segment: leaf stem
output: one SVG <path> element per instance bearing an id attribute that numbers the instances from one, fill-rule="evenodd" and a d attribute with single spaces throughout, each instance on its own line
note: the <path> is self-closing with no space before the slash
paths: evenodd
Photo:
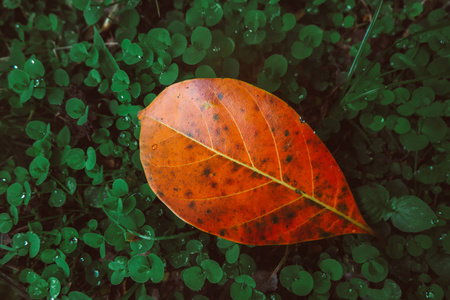
<path id="1" fill-rule="evenodd" d="M 57 179 L 52 175 L 50 173 L 49 176 L 51 178 L 67 192 L 65 193 L 71 194 L 69 190 Z"/>
<path id="2" fill-rule="evenodd" d="M 365 46 L 367 43 L 371 33 L 373 29 L 377 19 L 383 3 L 383 0 L 379 0 L 378 4 L 371 22 L 367 30 L 359 48 L 351 67 L 347 76 L 347 79 L 343 89 L 343 95 L 347 90 L 351 79 L 354 73 L 364 50 Z"/>

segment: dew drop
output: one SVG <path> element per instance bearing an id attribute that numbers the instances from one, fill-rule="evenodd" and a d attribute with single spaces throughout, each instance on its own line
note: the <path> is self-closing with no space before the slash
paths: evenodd
<path id="1" fill-rule="evenodd" d="M 153 150 L 155 150 L 159 147 L 158 146 L 157 144 L 153 144 L 152 147 Z"/>

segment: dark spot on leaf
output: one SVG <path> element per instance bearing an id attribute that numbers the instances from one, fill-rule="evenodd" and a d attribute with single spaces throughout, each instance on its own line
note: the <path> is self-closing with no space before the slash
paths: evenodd
<path id="1" fill-rule="evenodd" d="M 219 231 L 219 235 L 221 236 L 225 236 L 227 232 L 227 230 L 226 229 L 222 229 Z"/>
<path id="2" fill-rule="evenodd" d="M 218 114 L 214 114 L 213 119 L 217 121 L 218 119 Z"/>
<path id="3" fill-rule="evenodd" d="M 279 219 L 278 216 L 274 215 L 273 217 L 272 215 L 272 223 L 275 224 L 279 223 Z"/>
<path id="4" fill-rule="evenodd" d="M 293 219 L 295 216 L 296 215 L 295 212 L 291 211 L 287 212 L 285 216 L 286 216 L 287 219 Z"/>
<path id="5" fill-rule="evenodd" d="M 298 194 L 302 194 L 302 191 L 300 189 L 296 189 L 295 192 Z"/>
<path id="6" fill-rule="evenodd" d="M 211 213 L 211 211 L 212 210 L 208 209 L 207 208 L 206 213 L 210 214 L 208 213 Z"/>
<path id="7" fill-rule="evenodd" d="M 218 187 L 217 186 L 217 184 L 218 183 L 215 182 L 211 183 L 211 187 L 214 188 Z"/>
<path id="8" fill-rule="evenodd" d="M 289 134 L 289 130 L 286 130 L 284 134 L 286 136 L 290 135 Z"/>
<path id="9" fill-rule="evenodd" d="M 283 179 L 284 179 L 285 182 L 289 183 L 290 181 L 290 179 L 286 174 Z"/>
<path id="10" fill-rule="evenodd" d="M 246 111 L 242 108 L 240 108 L 240 111 L 243 113 Z"/>
<path id="11" fill-rule="evenodd" d="M 187 149 L 192 149 L 193 147 L 192 143 L 191 145 L 190 143 L 187 147 Z"/>
<path id="12" fill-rule="evenodd" d="M 315 194 L 317 198 L 322 198 L 323 195 L 322 191 L 315 191 Z"/>
<path id="13" fill-rule="evenodd" d="M 203 224 L 203 220 L 199 218 L 198 217 L 197 221 L 199 224 Z"/>
<path id="14" fill-rule="evenodd" d="M 203 175 L 207 177 L 211 174 L 211 169 L 208 167 L 206 167 L 203 171 Z"/>
<path id="15" fill-rule="evenodd" d="M 234 180 L 231 178 L 227 178 L 226 180 L 226 184 L 231 185 L 235 184 L 234 183 Z"/>
<path id="16" fill-rule="evenodd" d="M 161 191 L 159 191 L 156 193 L 159 198 L 163 198 L 165 194 Z"/>
<path id="17" fill-rule="evenodd" d="M 288 151 L 289 149 L 292 145 L 293 144 L 289 141 L 290 142 L 286 143 L 283 147 L 285 151 Z"/>
<path id="18" fill-rule="evenodd" d="M 178 191 L 180 189 L 176 188 L 173 188 L 174 191 Z"/>
<path id="19" fill-rule="evenodd" d="M 191 201 L 189 205 L 190 208 L 194 208 L 196 204 L 195 201 Z"/>
<path id="20" fill-rule="evenodd" d="M 251 175 L 252 178 L 260 178 L 262 175 L 258 173 L 253 171 Z"/>
<path id="21" fill-rule="evenodd" d="M 319 226 L 317 229 L 319 232 L 319 236 L 322 238 L 326 238 L 332 235 L 328 232 L 327 232 L 321 228 Z"/>
<path id="22" fill-rule="evenodd" d="M 192 191 L 190 190 L 189 190 L 184 194 L 186 198 L 188 198 L 192 195 Z"/>
<path id="23" fill-rule="evenodd" d="M 226 131 L 230 128 L 227 126 L 225 126 L 224 129 Z"/>
<path id="24" fill-rule="evenodd" d="M 347 186 L 343 186 L 345 187 L 342 187 L 341 191 L 342 193 L 346 193 L 348 191 L 348 187 Z"/>
<path id="25" fill-rule="evenodd" d="M 295 135 L 297 135 L 301 132 L 297 131 L 296 130 Z"/>
<path id="26" fill-rule="evenodd" d="M 237 172 L 242 166 L 234 162 L 233 163 L 233 167 L 231 171 L 233 172 Z"/>
<path id="27" fill-rule="evenodd" d="M 223 99 L 223 93 L 219 93 L 217 96 L 218 99 L 221 100 Z"/>
<path id="28" fill-rule="evenodd" d="M 292 160 L 292 157 L 293 156 L 289 155 L 286 157 L 286 160 L 289 164 Z"/>

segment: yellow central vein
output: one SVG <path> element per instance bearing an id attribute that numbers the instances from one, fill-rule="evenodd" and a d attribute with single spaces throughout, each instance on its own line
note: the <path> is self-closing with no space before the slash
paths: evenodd
<path id="1" fill-rule="evenodd" d="M 312 192 L 314 198 L 315 192 L 314 180 L 314 176 L 313 169 L 311 163 L 311 159 L 308 145 L 306 141 L 306 139 L 304 135 L 303 130 L 304 129 L 300 128 L 300 133 L 301 131 L 304 142 L 306 150 L 307 150 L 308 158 L 310 165 L 311 176 Z"/>
<path id="2" fill-rule="evenodd" d="M 253 187 L 249 189 L 245 190 L 239 192 L 226 195 L 222 196 L 213 197 L 209 198 L 195 198 L 197 199 L 189 198 L 177 198 L 180 200 L 199 201 L 212 200 L 225 198 L 234 196 L 246 193 L 256 189 L 260 188 L 273 182 L 272 180 L 269 181 L 264 183 L 260 185 Z"/>
<path id="3" fill-rule="evenodd" d="M 210 88 L 208 86 L 208 88 L 215 96 L 220 104 L 226 109 L 228 113 L 231 117 L 237 128 L 242 140 L 246 152 L 253 167 L 254 167 L 254 164 L 249 153 L 249 152 L 241 131 L 234 117 L 228 109 L 222 102 L 218 97 L 214 91 Z"/>
<path id="4" fill-rule="evenodd" d="M 203 162 L 213 158 L 214 157 L 218 155 L 219 154 L 215 154 L 207 158 L 200 160 L 184 164 L 178 165 L 154 165 L 155 167 L 164 168 L 172 168 L 181 167 L 189 165 L 191 165 Z"/>
<path id="5" fill-rule="evenodd" d="M 244 89 L 252 98 L 258 107 L 261 112 L 261 114 L 263 117 L 267 125 L 273 139 L 275 149 L 279 166 L 280 175 L 280 179 L 283 180 L 282 168 L 277 145 L 274 135 L 266 118 L 266 117 L 263 113 L 258 103 L 251 93 L 246 89 L 244 87 Z"/>
<path id="6" fill-rule="evenodd" d="M 340 216 L 350 222 L 370 233 L 375 235 L 375 232 L 369 227 L 363 224 L 362 224 L 323 202 L 320 201 L 313 196 L 307 194 L 302 191 L 296 189 L 283 181 L 276 178 L 257 169 L 253 166 L 250 166 L 224 154 L 203 144 L 189 136 L 168 125 L 163 123 L 159 120 L 152 118 L 155 121 L 161 124 L 187 138 L 201 145 L 207 149 L 225 158 L 249 169 L 268 178 L 277 183 L 285 187 L 294 191 L 299 192 L 306 198 L 332 212 Z"/>

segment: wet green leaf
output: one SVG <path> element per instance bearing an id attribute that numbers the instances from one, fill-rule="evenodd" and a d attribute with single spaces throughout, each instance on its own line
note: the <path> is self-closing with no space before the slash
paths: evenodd
<path id="1" fill-rule="evenodd" d="M 413 130 L 412 130 L 407 133 L 399 136 L 401 144 L 408 150 L 411 151 L 418 151 L 424 149 L 429 144 L 429 140 L 426 136 L 422 134 L 418 134 Z"/>
<path id="2" fill-rule="evenodd" d="M 430 142 L 438 142 L 442 140 L 445 136 L 447 132 L 448 128 L 446 123 L 442 118 L 438 117 L 432 117 L 428 118 L 423 118 L 422 130 L 421 130 L 424 135 L 427 136 Z"/>
<path id="3" fill-rule="evenodd" d="M 103 14 L 103 10 L 101 6 L 95 5 L 93 6 L 89 5 L 88 7 L 84 9 L 83 13 L 85 20 L 88 25 L 92 25 L 96 23 L 101 18 Z"/>
<path id="4" fill-rule="evenodd" d="M 36 78 L 44 76 L 45 70 L 43 65 L 41 61 L 34 57 L 34 55 L 24 63 L 24 71 L 32 78 Z"/>
<path id="5" fill-rule="evenodd" d="M 60 207 L 65 204 L 66 198 L 66 194 L 63 190 L 59 189 L 55 189 L 51 194 L 51 195 L 49 199 L 49 205 L 52 207 Z"/>
<path id="6" fill-rule="evenodd" d="M 197 266 L 194 266 L 184 270 L 182 273 L 182 277 L 187 287 L 194 291 L 196 291 L 200 290 L 203 286 L 206 278 L 206 274 L 201 268 Z"/>
<path id="7" fill-rule="evenodd" d="M 48 159 L 42 156 L 36 156 L 30 164 L 29 169 L 30 174 L 33 178 L 37 180 L 35 185 L 39 185 L 43 182 L 44 182 L 47 177 L 49 171 L 50 165 Z"/>
<path id="8" fill-rule="evenodd" d="M 25 72 L 21 70 L 12 70 L 8 75 L 8 82 L 9 88 L 16 92 L 20 94 L 25 92 L 29 87 L 30 81 L 30 76 Z"/>
<path id="9" fill-rule="evenodd" d="M 392 205 L 394 212 L 391 217 L 392 224 L 397 228 L 402 231 L 407 232 L 418 232 L 426 230 L 431 228 L 435 226 L 437 218 L 435 214 L 427 204 L 422 200 L 415 196 L 410 195 L 406 196 L 403 196 L 399 198 L 392 198 Z"/>
<path id="10" fill-rule="evenodd" d="M 256 286 L 254 279 L 247 275 L 240 275 L 235 278 L 235 282 L 232 283 L 230 289 L 231 296 L 233 300 L 239 300 L 237 299 L 247 300 L 251 297 L 253 290 Z"/>
<path id="11" fill-rule="evenodd" d="M 13 222 L 9 214 L 7 213 L 0 213 L 0 233 L 7 233 L 11 230 L 13 226 Z"/>
<path id="12" fill-rule="evenodd" d="M 205 271 L 206 277 L 211 283 L 216 283 L 220 281 L 222 277 L 223 273 L 222 269 L 219 264 L 215 261 L 211 260 L 205 260 L 201 262 L 201 266 L 204 271 Z"/>

